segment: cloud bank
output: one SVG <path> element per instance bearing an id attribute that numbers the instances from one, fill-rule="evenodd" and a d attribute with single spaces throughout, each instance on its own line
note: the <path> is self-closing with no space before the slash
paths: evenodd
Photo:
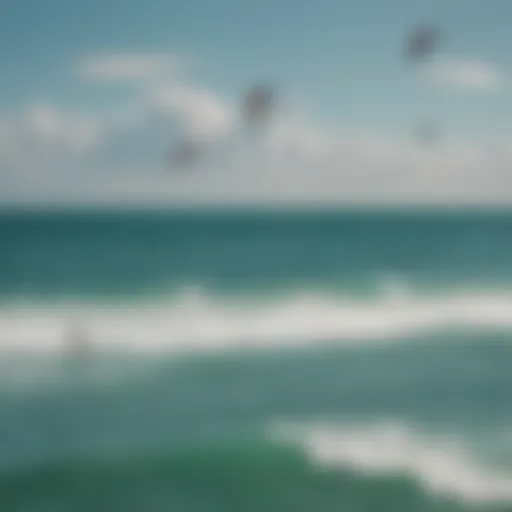
<path id="1" fill-rule="evenodd" d="M 460 90 L 467 90 L 496 93 L 504 90 L 506 86 L 506 79 L 503 72 L 496 66 L 489 62 L 478 60 L 468 60 L 449 58 L 444 58 L 433 62 L 426 67 L 424 75 L 427 80 L 435 84 L 449 87 Z"/>
<path id="2" fill-rule="evenodd" d="M 144 81 L 171 76 L 181 70 L 184 64 L 184 59 L 176 55 L 162 54 L 145 54 L 141 53 L 117 54 L 112 53 L 108 54 L 89 57 L 79 61 L 75 67 L 76 73 L 79 77 L 86 81 L 95 83 L 110 82 L 127 82 Z"/>
<path id="3" fill-rule="evenodd" d="M 0 203 L 68 203 L 168 205 L 251 204 L 351 205 L 356 204 L 457 204 L 461 203 L 504 204 L 512 201 L 512 146 L 505 142 L 500 147 L 489 147 L 474 141 L 461 141 L 424 147 L 407 135 L 351 131 L 335 132 L 323 129 L 301 115 L 299 110 L 278 114 L 265 133 L 253 136 L 245 132 L 239 118 L 237 100 L 227 98 L 185 76 L 179 64 L 188 60 L 175 55 L 155 54 L 105 54 L 79 61 L 72 71 L 76 77 L 97 92 L 108 83 L 139 84 L 130 94 L 124 109 L 115 112 L 70 110 L 42 101 L 30 102 L 22 112 L 0 115 Z M 425 69 L 426 77 L 435 83 L 476 90 L 497 91 L 505 86 L 502 77 L 492 66 L 476 61 L 442 60 Z M 190 172 L 174 173 L 169 171 L 166 153 L 173 137 L 191 137 L 210 143 L 209 156 Z M 147 146 L 155 149 L 148 161 L 131 156 Z"/>

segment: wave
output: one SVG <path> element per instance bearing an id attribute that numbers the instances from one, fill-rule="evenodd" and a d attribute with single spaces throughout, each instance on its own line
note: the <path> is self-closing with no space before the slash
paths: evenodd
<path id="1" fill-rule="evenodd" d="M 139 353 L 231 349 L 263 349 L 306 346 L 335 341 L 340 344 L 351 344 L 397 342 L 434 331 L 459 327 L 500 329 L 508 331 L 512 329 L 512 295 L 505 293 L 456 293 L 427 297 L 419 297 L 405 293 L 403 288 L 392 284 L 391 291 L 373 299 L 359 300 L 336 293 L 299 291 L 284 297 L 272 298 L 245 297 L 227 298 L 209 294 L 200 289 L 193 289 L 165 300 L 110 304 L 66 302 L 49 306 L 37 305 L 4 304 L 0 309 L 0 348 L 6 350 L 26 350 L 44 352 L 61 351 L 77 333 L 97 349 L 120 350 Z"/>
<path id="2" fill-rule="evenodd" d="M 186 445 L 156 453 L 151 452 L 69 460 L 15 472 L 0 473 L 0 504 L 4 510 L 71 510 L 86 503 L 96 510 L 167 510 L 228 512 L 242 510 L 255 511 L 303 512 L 314 510 L 356 510 L 371 512 L 391 509 L 401 512 L 415 510 L 464 511 L 511 510 L 512 476 L 499 475 L 474 464 L 451 446 L 439 444 L 432 447 L 419 440 L 417 435 L 403 429 L 328 428 L 324 427 L 274 428 L 270 437 Z"/>
<path id="3" fill-rule="evenodd" d="M 391 474 L 398 475 L 412 475 L 426 492 L 462 500 L 467 503 L 508 502 L 512 503 L 512 465 L 508 471 L 483 467 L 471 454 L 470 447 L 456 436 L 442 438 L 438 435 L 424 433 L 400 423 L 387 422 L 382 424 L 360 425 L 315 424 L 279 425 L 272 427 L 271 432 L 278 439 L 301 447 L 309 456 L 313 462 L 321 467 L 336 468 L 348 468 L 364 474 L 381 475 Z"/>

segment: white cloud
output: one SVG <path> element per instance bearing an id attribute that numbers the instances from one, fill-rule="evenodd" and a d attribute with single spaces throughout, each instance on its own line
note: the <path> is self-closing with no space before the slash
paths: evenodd
<path id="1" fill-rule="evenodd" d="M 180 84 L 176 84 L 151 90 L 148 95 L 148 109 L 163 114 L 177 120 L 184 134 L 188 136 L 203 140 L 211 140 L 227 134 L 234 128 L 236 120 L 233 111 L 218 96 L 206 90 L 197 87 Z"/>
<path id="2" fill-rule="evenodd" d="M 87 114 L 62 111 L 48 104 L 36 102 L 26 107 L 19 115 L 0 116 L 0 172 L 5 175 L 10 175 L 12 179 L 19 179 L 26 181 L 28 176 L 48 177 L 65 168 L 71 173 L 80 161 L 100 144 L 103 134 L 101 123 L 96 119 Z"/>
<path id="3" fill-rule="evenodd" d="M 501 90 L 505 87 L 505 79 L 501 71 L 493 64 L 489 62 L 478 60 L 441 59 L 430 64 L 425 68 L 424 75 L 430 82 L 440 85 L 461 89 L 490 92 L 497 92 Z"/>
<path id="4" fill-rule="evenodd" d="M 134 54 L 107 54 L 90 57 L 78 63 L 76 70 L 79 76 L 87 81 L 96 82 L 133 82 L 137 81 L 164 78 L 174 74 L 183 64 L 183 58 L 170 54 Z"/>
<path id="5" fill-rule="evenodd" d="M 102 129 L 99 121 L 89 115 L 78 113 L 71 113 L 60 111 L 55 107 L 42 103 L 38 103 L 29 107 L 22 119 L 22 130 L 26 130 L 27 134 L 32 136 L 47 144 L 52 144 L 71 151 L 82 152 L 92 149 L 99 141 L 102 134 Z"/>
<path id="6" fill-rule="evenodd" d="M 267 138 L 267 149 L 277 153 L 286 154 L 292 158 L 319 161 L 326 158 L 332 153 L 334 141 L 326 134 L 299 118 L 288 118 L 284 119 L 279 119 L 271 125 Z"/>

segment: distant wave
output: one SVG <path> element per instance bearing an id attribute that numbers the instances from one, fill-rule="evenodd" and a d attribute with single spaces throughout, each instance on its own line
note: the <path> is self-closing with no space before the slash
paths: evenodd
<path id="1" fill-rule="evenodd" d="M 270 298 L 251 296 L 228 298 L 208 293 L 204 290 L 191 288 L 178 295 L 164 299 L 112 304 L 104 303 L 66 302 L 50 305 L 4 304 L 0 311 L 0 347 L 5 350 L 60 351 L 72 333 L 81 332 L 97 350 L 118 350 L 141 353 L 231 349 L 262 349 L 307 346 L 330 342 L 342 344 L 383 343 L 397 342 L 429 332 L 459 327 L 484 328 L 512 330 L 512 294 L 493 292 L 447 293 L 433 297 L 421 297 L 404 291 L 404 287 L 392 284 L 391 291 L 371 299 L 359 299 L 329 292 L 298 290 L 285 296 Z"/>

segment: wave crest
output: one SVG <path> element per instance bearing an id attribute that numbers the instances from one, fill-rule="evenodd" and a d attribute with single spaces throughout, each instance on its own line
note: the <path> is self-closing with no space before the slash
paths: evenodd
<path id="1" fill-rule="evenodd" d="M 190 291 L 165 301 L 119 304 L 64 303 L 51 306 L 4 306 L 0 311 L 0 347 L 5 349 L 60 350 L 77 326 L 97 349 L 119 349 L 139 352 L 156 351 L 184 351 L 230 349 L 249 349 L 305 346 L 335 340 L 341 343 L 372 343 L 397 341 L 438 330 L 456 327 L 489 328 L 512 330 L 512 294 L 455 294 L 430 298 L 424 298 L 394 293 L 370 300 L 358 300 L 335 294 L 299 291 L 286 297 L 267 299 L 252 297 L 222 298 L 199 290 Z"/>
<path id="2" fill-rule="evenodd" d="M 422 434 L 411 428 L 399 423 L 344 426 L 323 423 L 308 425 L 277 425 L 271 428 L 272 436 L 285 442 L 300 446 L 318 466 L 332 468 L 348 468 L 366 474 L 383 475 L 381 474 L 412 475 L 426 491 L 471 503 L 502 502 L 512 502 L 512 469 L 507 473 L 484 467 L 472 456 L 469 448 L 459 439 Z"/>

